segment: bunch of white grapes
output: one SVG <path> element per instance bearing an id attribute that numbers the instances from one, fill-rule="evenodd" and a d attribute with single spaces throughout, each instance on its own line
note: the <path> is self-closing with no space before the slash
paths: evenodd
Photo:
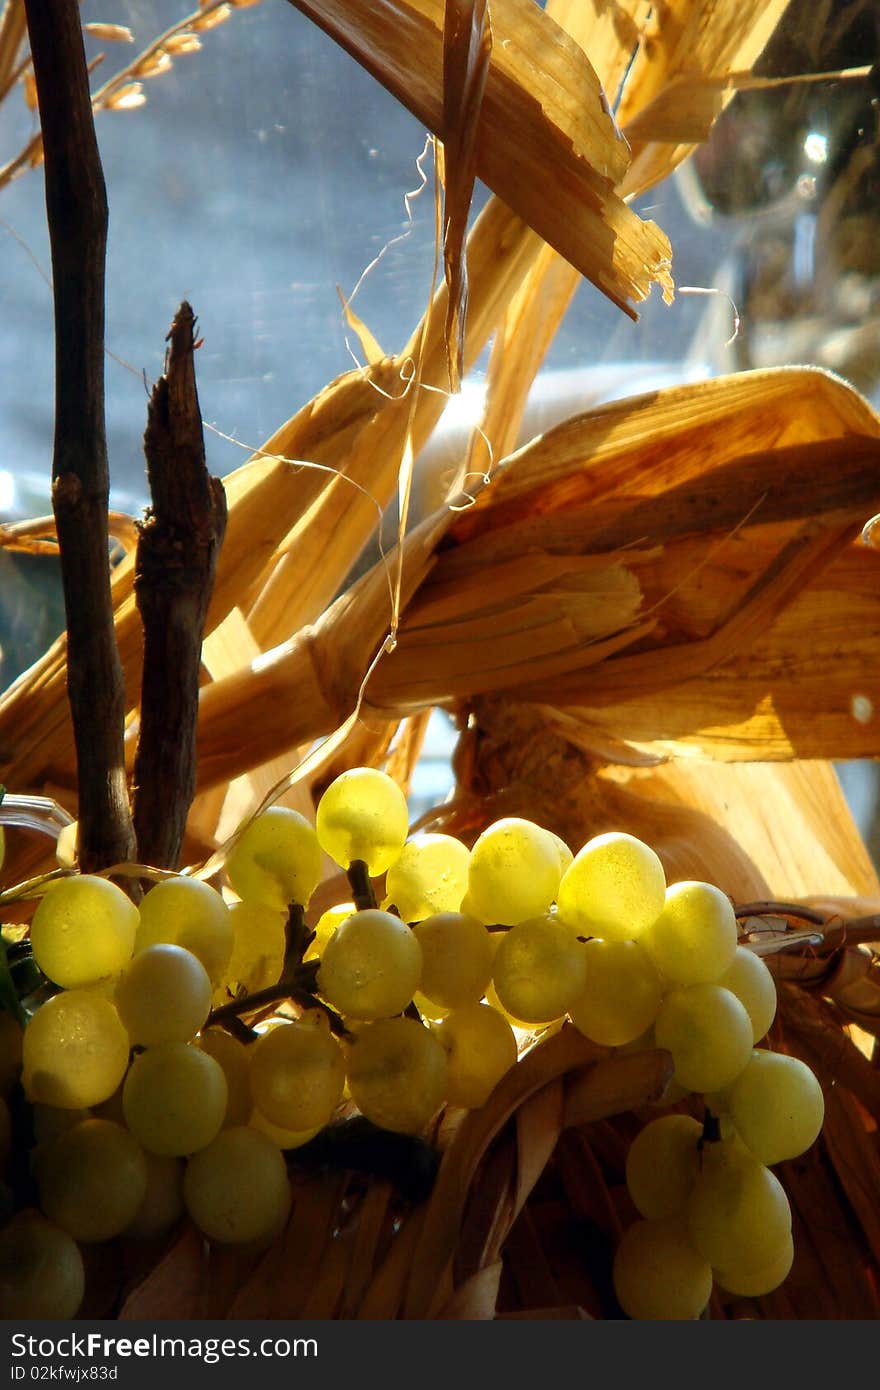
<path id="1" fill-rule="evenodd" d="M 672 1053 L 678 1095 L 700 1094 L 716 1122 L 702 1126 L 687 1114 L 667 1114 L 647 1125 L 631 1148 L 626 1183 L 642 1219 L 626 1232 L 615 1258 L 614 1283 L 623 1311 L 635 1318 L 695 1318 L 706 1307 L 713 1279 L 732 1293 L 764 1294 L 785 1278 L 792 1259 L 790 1210 L 770 1166 L 802 1152 L 817 1137 L 823 1118 L 822 1093 L 811 1072 L 794 1058 L 755 1048 L 774 1020 L 774 980 L 758 956 L 737 944 L 736 920 L 729 899 L 708 883 L 667 884 L 659 857 L 625 832 L 596 836 L 574 856 L 557 836 L 528 820 L 509 817 L 490 826 L 470 850 L 451 835 L 409 834 L 407 804 L 396 782 L 377 770 L 356 767 L 335 779 L 318 802 L 315 826 L 294 811 L 275 806 L 247 824 L 228 856 L 223 891 L 187 875 L 166 878 L 149 889 L 138 908 L 117 885 L 97 875 L 70 876 L 50 884 L 29 926 L 33 958 L 55 991 L 32 1008 L 23 1035 L 10 1014 L 0 1012 L 0 1094 L 9 1095 L 19 1078 L 34 1133 L 28 1160 L 33 1197 L 0 1228 L 0 1317 L 73 1317 L 85 1296 L 82 1245 L 116 1239 L 163 1241 L 187 1216 L 212 1243 L 259 1248 L 273 1241 L 288 1219 L 290 1192 L 285 1154 L 308 1143 L 348 1107 L 386 1131 L 422 1135 L 443 1106 L 481 1107 L 518 1058 L 518 1035 L 566 1018 L 587 1037 L 609 1048 L 662 1046 Z M 303 918 L 321 877 L 323 852 L 349 873 L 353 899 L 327 911 L 305 932 Z M 9 1161 L 9 1109 L 0 1099 L 0 1161 Z M 379 905 L 373 881 L 385 879 Z"/>

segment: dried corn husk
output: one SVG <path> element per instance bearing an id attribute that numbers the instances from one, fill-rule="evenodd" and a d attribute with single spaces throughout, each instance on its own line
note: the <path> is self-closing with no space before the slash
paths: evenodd
<path id="1" fill-rule="evenodd" d="M 640 221 L 615 192 L 629 164 L 629 150 L 616 125 L 599 80 L 582 49 L 530 0 L 496 0 L 492 7 L 493 46 L 480 111 L 476 156 L 476 174 L 548 242 L 620 307 L 632 312 L 631 305 L 644 299 L 655 280 L 670 291 L 668 241 L 654 224 Z M 446 132 L 443 98 L 443 30 L 445 9 L 440 0 L 321 0 L 294 0 L 294 4 L 342 45 L 430 129 L 443 138 Z"/>
<path id="2" fill-rule="evenodd" d="M 604 408 L 554 430 L 510 459 L 470 511 L 455 517 L 440 512 L 417 528 L 405 544 L 409 596 L 394 651 L 379 663 L 366 693 L 366 707 L 386 718 L 457 696 L 500 690 L 547 705 L 571 705 L 602 732 L 627 738 L 626 727 L 601 711 L 638 706 L 652 711 L 652 739 L 680 741 L 690 685 L 703 680 L 703 705 L 691 706 L 686 738 L 711 757 L 721 742 L 726 756 L 837 755 L 841 735 L 840 688 L 857 693 L 880 635 L 874 554 L 855 540 L 880 493 L 880 423 L 859 396 L 832 377 L 808 369 L 732 377 Z M 234 774 L 288 736 L 290 747 L 335 727 L 353 706 L 362 671 L 384 639 L 389 616 L 384 572 L 378 566 L 336 602 L 313 627 L 203 694 L 201 733 L 203 786 Z M 685 541 L 691 544 L 693 595 L 656 575 L 666 547 Z M 876 721 L 849 720 L 845 743 L 852 756 L 879 753 Z M 244 700 L 259 713 L 251 750 L 232 747 Z M 795 639 L 807 630 L 810 648 L 799 647 L 805 694 L 788 680 Z M 739 576 L 720 564 L 733 530 L 741 537 Z M 809 654 L 834 647 L 836 673 L 810 668 Z M 641 569 L 648 562 L 654 602 L 647 601 Z M 785 727 L 767 717 L 771 703 L 785 710 Z M 723 428 L 726 411 L 737 416 L 737 432 Z M 834 458 L 834 467 L 816 468 L 819 458 Z"/>
<path id="3" fill-rule="evenodd" d="M 621 96 L 618 118 L 633 148 L 633 160 L 622 187 L 627 197 L 640 193 L 670 173 L 707 136 L 715 119 L 734 94 L 735 84 L 721 85 L 712 80 L 747 73 L 759 56 L 787 8 L 787 0 L 749 0 L 735 10 L 721 0 L 674 0 L 654 9 L 645 29 L 645 35 Z M 652 110 L 664 119 L 655 133 Z"/>

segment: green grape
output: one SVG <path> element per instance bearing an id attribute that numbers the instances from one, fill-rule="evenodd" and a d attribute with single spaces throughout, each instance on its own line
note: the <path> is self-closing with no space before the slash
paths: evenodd
<path id="1" fill-rule="evenodd" d="M 418 941 L 410 928 L 397 917 L 377 909 L 366 909 L 347 918 L 337 929 L 324 949 L 317 978 L 319 991 L 333 1007 L 352 1019 L 369 1021 L 394 1015 L 406 1008 L 420 982 L 422 966 L 422 952 Z"/>
<path id="2" fill-rule="evenodd" d="M 0 1231 L 0 1318 L 22 1320 L 71 1319 L 78 1313 L 85 1291 L 85 1273 L 81 1253 L 74 1239 L 66 1232 L 34 1210 L 19 1211 Z"/>
<path id="3" fill-rule="evenodd" d="M 31 1018 L 25 1031 L 23 1046 L 23 1084 L 29 1100 L 63 1108 L 77 1109 L 97 1104 L 111 1096 L 122 1080 L 128 1065 L 130 1046 L 128 1036 L 113 1005 L 105 999 L 85 988 L 60 993 L 46 1000 Z"/>
<path id="4" fill-rule="evenodd" d="M 717 985 L 698 984 L 674 989 L 663 1000 L 655 1024 L 656 1046 L 669 1050 L 673 1056 L 675 1081 L 690 1090 L 700 1092 L 714 1092 L 727 1086 L 747 1064 L 752 1050 L 752 1025 L 745 1008 L 733 994 Z"/>
<path id="5" fill-rule="evenodd" d="M 250 1085 L 250 1048 L 220 1027 L 212 1027 L 201 1033 L 195 1041 L 195 1045 L 214 1059 L 222 1067 L 227 1083 L 227 1104 L 223 1122 L 223 1128 L 247 1123 L 252 1105 Z"/>
<path id="6" fill-rule="evenodd" d="M 731 901 L 716 887 L 707 883 L 686 881 L 673 884 L 667 889 L 663 909 L 656 921 L 644 933 L 642 939 L 661 974 L 676 984 L 715 983 L 734 961 L 737 945 L 737 924 Z"/>
<path id="7" fill-rule="evenodd" d="M 442 834 L 422 833 L 414 836 L 405 843 L 398 859 L 388 870 L 386 881 L 386 906 L 394 905 L 405 922 L 419 922 L 435 914 L 457 912 L 468 887 L 470 850 L 456 838 Z"/>
<path id="8" fill-rule="evenodd" d="M 714 1268 L 748 1273 L 759 1270 L 778 1258 L 791 1225 L 791 1212 L 785 1192 L 775 1175 L 739 1143 L 724 1140 L 704 1146 L 700 1171 L 686 1205 L 688 1229 L 693 1243 Z"/>
<path id="9" fill-rule="evenodd" d="M 226 872 L 233 889 L 246 902 L 259 904 L 278 912 L 286 913 L 291 902 L 306 907 L 320 880 L 321 872 L 321 848 L 314 828 L 301 814 L 290 808 L 272 806 L 251 821 L 231 850 L 226 860 Z"/>
<path id="10" fill-rule="evenodd" d="M 345 1073 L 343 1053 L 327 1027 L 312 1016 L 276 1028 L 259 1039 L 252 1047 L 250 1069 L 251 1091 L 254 1105 L 270 1122 L 288 1130 L 301 1131 L 328 1123 L 341 1098 Z"/>
<path id="11" fill-rule="evenodd" d="M 82 1243 L 106 1241 L 121 1233 L 134 1218 L 146 1192 L 147 1166 L 143 1151 L 133 1136 L 123 1127 L 103 1119 L 87 1119 L 41 1147 L 34 1165 L 41 1207 L 47 1217 Z"/>
<path id="12" fill-rule="evenodd" d="M 134 957 L 116 986 L 115 1005 L 132 1044 L 148 1047 L 165 1042 L 188 1042 L 205 1023 L 211 1008 L 212 998 L 211 982 L 201 961 L 189 949 L 168 943 L 157 943 L 142 950 Z"/>
<path id="13" fill-rule="evenodd" d="M 8 1096 L 19 1078 L 22 1064 L 23 1036 L 23 1029 L 12 1014 L 0 1007 L 0 1096 Z"/>
<path id="14" fill-rule="evenodd" d="M 651 1121 L 641 1130 L 629 1148 L 626 1161 L 626 1184 L 634 1204 L 642 1217 L 655 1219 L 672 1216 L 682 1211 L 698 1176 L 700 1161 L 698 1146 L 703 1127 L 687 1114 L 671 1114 Z"/>
<path id="15" fill-rule="evenodd" d="M 181 945 L 199 958 L 215 986 L 222 978 L 232 953 L 234 936 L 228 907 L 219 893 L 208 885 L 194 878 L 179 876 L 158 882 L 146 894 L 140 906 L 140 922 L 135 943 L 136 953 L 159 942 Z"/>
<path id="16" fill-rule="evenodd" d="M 517 924 L 504 933 L 495 953 L 492 981 L 499 1000 L 507 1013 L 527 1023 L 546 1023 L 563 1016 L 586 987 L 586 962 L 584 948 L 553 916 L 546 914 Z"/>
<path id="17" fill-rule="evenodd" d="M 355 1037 L 348 1049 L 348 1083 L 352 1098 L 363 1115 L 377 1125 L 396 1132 L 415 1133 L 424 1128 L 443 1102 L 446 1088 L 447 1062 L 445 1050 L 429 1030 L 416 1021 L 406 1017 L 396 1017 L 367 1024 Z"/>
<path id="18" fill-rule="evenodd" d="M 170 1042 L 157 1045 L 136 1057 L 129 1070 L 123 1090 L 123 1107 L 127 1125 L 144 1148 L 154 1153 L 175 1156 L 189 1155 L 207 1146 L 220 1130 L 225 1116 L 228 1096 L 224 1072 L 217 1060 L 189 1043 Z"/>
<path id="19" fill-rule="evenodd" d="M 279 1149 L 266 1135 L 253 1128 L 239 1126 L 223 1130 L 209 1145 L 188 1160 L 183 1187 L 184 1199 L 188 1213 L 198 1227 L 209 1239 L 226 1244 L 250 1243 L 279 1230 L 289 1214 L 291 1197 L 286 1165 Z"/>
<path id="20" fill-rule="evenodd" d="M 144 1196 L 134 1217 L 122 1233 L 128 1238 L 140 1241 L 152 1241 L 161 1239 L 170 1233 L 184 1214 L 183 1185 L 184 1163 L 180 1157 L 154 1154 L 144 1151 L 146 1166 L 146 1187 Z"/>
<path id="21" fill-rule="evenodd" d="M 109 880 L 91 875 L 82 875 L 62 879 L 54 883 L 40 902 L 31 922 L 30 937 L 35 961 L 49 979 L 67 989 L 87 986 L 123 970 L 131 958 L 138 926 L 138 910 L 125 893 Z"/>
<path id="22" fill-rule="evenodd" d="M 757 1043 L 765 1036 L 774 1020 L 777 1006 L 777 992 L 774 978 L 764 961 L 748 947 L 738 946 L 733 962 L 716 982 L 739 998 L 751 1020 L 753 1032 L 753 1042 Z"/>
<path id="23" fill-rule="evenodd" d="M 719 1269 L 714 1270 L 715 1280 L 721 1288 L 738 1297 L 761 1297 L 773 1291 L 787 1278 L 794 1260 L 794 1245 L 790 1230 L 782 1240 L 777 1256 L 766 1264 L 755 1270 Z"/>
<path id="24" fill-rule="evenodd" d="M 320 959 L 327 944 L 339 925 L 356 912 L 356 908 L 353 902 L 345 902 L 326 910 L 319 918 L 314 928 L 315 936 L 304 954 L 304 960 Z"/>
<path id="25" fill-rule="evenodd" d="M 686 1227 L 679 1218 L 672 1216 L 661 1219 L 636 1221 L 624 1234 L 614 1257 L 613 1270 L 614 1289 L 621 1307 L 629 1318 L 641 1320 L 697 1320 L 710 1299 L 712 1284 L 712 1269 L 690 1241 Z"/>
<path id="26" fill-rule="evenodd" d="M 568 1009 L 572 1022 L 584 1036 L 604 1046 L 617 1047 L 633 1041 L 646 1031 L 656 1019 L 662 1001 L 663 983 L 647 951 L 636 941 L 617 942 L 594 939 L 577 948 L 583 953 L 586 966 L 585 986 Z"/>
<path id="27" fill-rule="evenodd" d="M 534 918 L 548 911 L 556 896 L 561 878 L 560 852 L 555 839 L 541 827 L 525 819 L 510 817 L 494 822 L 479 836 L 471 852 L 467 896 L 479 920 L 510 925 Z"/>
<path id="28" fill-rule="evenodd" d="M 727 1098 L 730 1116 L 742 1141 L 761 1163 L 770 1165 L 797 1157 L 812 1145 L 821 1130 L 824 1118 L 824 1100 L 821 1088 L 812 1070 L 797 1058 L 756 1048 L 745 1068 L 729 1087 Z"/>
<path id="29" fill-rule="evenodd" d="M 348 770 L 333 780 L 320 799 L 316 813 L 316 831 L 321 847 L 338 864 L 346 870 L 353 861 L 364 861 L 371 876 L 377 876 L 387 871 L 399 857 L 408 834 L 409 820 L 406 800 L 398 784 L 384 773 L 375 769 L 362 767 Z"/>
<path id="30" fill-rule="evenodd" d="M 232 954 L 223 974 L 222 983 L 215 992 L 215 1002 L 218 1007 L 242 992 L 251 994 L 277 983 L 282 972 L 286 947 L 285 916 L 276 910 L 259 903 L 243 901 L 229 905 L 229 912 L 234 934 Z"/>
<path id="31" fill-rule="evenodd" d="M 636 939 L 654 923 L 664 907 L 666 886 L 665 873 L 660 859 L 650 847 L 635 837 L 623 832 L 610 832 L 593 837 L 577 854 L 561 880 L 557 901 L 560 916 L 583 935 L 616 941 Z"/>
<path id="32" fill-rule="evenodd" d="M 323 1125 L 319 1125 L 306 1130 L 290 1130 L 273 1124 L 255 1108 L 251 1113 L 247 1123 L 251 1127 L 266 1135 L 281 1150 L 291 1150 L 299 1148 L 306 1144 L 322 1131 Z"/>
<path id="33" fill-rule="evenodd" d="M 5 861 L 5 831 L 2 825 L 0 825 L 0 869 Z"/>
<path id="34" fill-rule="evenodd" d="M 488 1004 L 476 1002 L 455 1008 L 431 1030 L 443 1047 L 447 1056 L 446 1100 L 450 1103 L 470 1110 L 484 1104 L 498 1082 L 517 1061 L 517 1043 L 509 1022 Z"/>
<path id="35" fill-rule="evenodd" d="M 490 934 L 481 922 L 456 912 L 442 912 L 428 917 L 414 926 L 413 933 L 422 950 L 421 994 L 449 1010 L 481 999 L 491 978 L 494 954 Z"/>

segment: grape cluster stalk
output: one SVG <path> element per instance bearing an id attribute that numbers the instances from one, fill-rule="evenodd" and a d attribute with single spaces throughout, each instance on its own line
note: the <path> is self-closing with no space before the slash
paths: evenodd
<path id="1" fill-rule="evenodd" d="M 575 853 L 557 836 L 529 820 L 512 817 L 491 824 L 469 848 L 450 835 L 410 832 L 406 801 L 396 782 L 379 770 L 355 767 L 336 778 L 319 799 L 314 825 L 294 810 L 274 805 L 242 828 L 216 887 L 185 874 L 164 877 L 135 906 L 112 880 L 86 872 L 46 882 L 30 923 L 29 948 L 41 983 L 19 1001 L 20 1020 L 0 1009 L 0 1157 L 6 1177 L 0 1235 L 0 1317 L 73 1318 L 87 1293 L 82 1246 L 109 1241 L 163 1242 L 188 1221 L 217 1245 L 263 1250 L 281 1233 L 290 1211 L 290 1156 L 338 1129 L 346 1116 L 396 1136 L 428 1135 L 442 1107 L 481 1108 L 537 1031 L 552 1025 L 572 1027 L 603 1048 L 667 1048 L 675 1067 L 663 1111 L 643 1126 L 628 1151 L 625 1183 L 637 1216 L 613 1255 L 613 1285 L 621 1310 L 632 1319 L 699 1319 L 715 1284 L 734 1295 L 762 1296 L 785 1280 L 793 1260 L 790 1206 L 773 1166 L 804 1152 L 820 1134 L 824 1113 L 822 1090 L 810 1069 L 793 1057 L 761 1047 L 777 1011 L 774 978 L 760 957 L 739 941 L 734 906 L 717 886 L 700 882 L 668 883 L 654 849 L 623 830 L 597 835 Z M 347 872 L 352 896 L 318 915 L 309 912 L 327 854 Z"/>

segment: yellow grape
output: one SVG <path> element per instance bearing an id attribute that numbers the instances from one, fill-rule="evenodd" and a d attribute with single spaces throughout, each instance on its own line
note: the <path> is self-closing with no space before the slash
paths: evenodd
<path id="1" fill-rule="evenodd" d="M 559 855 L 560 871 L 560 876 L 564 875 L 567 870 L 573 861 L 574 855 L 566 842 L 560 836 L 547 829 L 545 833 L 549 835 L 555 844 Z"/>
<path id="2" fill-rule="evenodd" d="M 625 1232 L 616 1251 L 613 1266 L 614 1289 L 621 1307 L 630 1318 L 641 1320 L 693 1320 L 699 1318 L 709 1300 L 712 1284 L 712 1271 L 710 1266 L 694 1247 L 681 1220 L 674 1216 L 661 1219 L 636 1221 Z"/>
<path id="3" fill-rule="evenodd" d="M 233 889 L 246 902 L 259 904 L 285 915 L 291 902 L 306 907 L 320 880 L 321 872 L 321 850 L 314 827 L 298 812 L 290 808 L 272 806 L 255 818 L 240 836 L 227 857 L 226 872 Z"/>
<path id="4" fill-rule="evenodd" d="M 466 846 L 456 838 L 442 834 L 419 833 L 405 843 L 398 859 L 389 869 L 386 878 L 386 904 L 395 906 L 402 919 L 408 923 L 419 922 L 435 914 L 458 912 L 467 889 L 470 852 Z"/>
<path id="5" fill-rule="evenodd" d="M 563 1016 L 584 990 L 586 981 L 586 964 L 583 945 L 554 917 L 548 914 L 516 924 L 504 933 L 495 953 L 492 981 L 499 1000 L 507 1013 L 527 1023 L 545 1023 Z"/>
<path id="6" fill-rule="evenodd" d="M 716 982 L 739 998 L 751 1020 L 753 1032 L 753 1042 L 757 1043 L 766 1035 L 775 1017 L 777 1005 L 777 992 L 774 978 L 764 961 L 753 950 L 743 946 L 737 946 L 734 961 Z"/>
<path id="7" fill-rule="evenodd" d="M 703 1127 L 689 1115 L 673 1114 L 650 1121 L 640 1132 L 630 1146 L 626 1161 L 626 1184 L 634 1204 L 643 1218 L 656 1219 L 674 1215 L 684 1208 L 699 1172 L 699 1154 L 698 1145 Z"/>
<path id="8" fill-rule="evenodd" d="M 38 905 L 30 926 L 30 937 L 35 961 L 49 979 L 67 989 L 86 986 L 119 973 L 131 958 L 138 926 L 138 910 L 124 892 L 109 880 L 93 875 L 79 875 L 59 880 L 52 885 Z"/>
<path id="9" fill-rule="evenodd" d="M 81 1112 L 83 1118 L 87 1118 L 91 1114 L 98 1118 L 108 1119 L 125 1126 L 125 1119 L 123 1107 L 123 1095 L 124 1077 L 123 1080 L 113 1093 L 104 1101 L 97 1104 L 89 1111 Z"/>
<path id="10" fill-rule="evenodd" d="M 658 918 L 641 938 L 661 974 L 678 984 L 714 983 L 734 961 L 737 944 L 737 927 L 735 914 L 729 898 L 716 887 L 709 883 L 686 881 L 673 884 L 666 891 L 664 906 Z"/>
<path id="11" fill-rule="evenodd" d="M 253 1109 L 247 1122 L 250 1127 L 255 1129 L 266 1135 L 281 1150 L 287 1151 L 301 1147 L 309 1142 L 324 1128 L 322 1124 L 306 1130 L 290 1130 L 273 1124 L 257 1110 Z"/>
<path id="12" fill-rule="evenodd" d="M 462 914 L 476 919 L 486 924 L 493 919 L 484 917 L 478 909 L 477 905 L 473 897 L 470 893 L 466 893 L 460 905 L 459 910 Z"/>
<path id="13" fill-rule="evenodd" d="M 314 928 L 315 934 L 314 938 L 305 952 L 304 960 L 319 959 L 322 955 L 327 943 L 341 923 L 354 914 L 357 910 L 353 902 L 345 902 L 326 910 L 319 918 Z"/>
<path id="14" fill-rule="evenodd" d="M 144 1151 L 146 1166 L 146 1187 L 144 1196 L 132 1220 L 123 1232 L 125 1237 L 141 1241 L 159 1240 L 172 1231 L 184 1213 L 183 1190 L 184 1163 L 180 1157 L 154 1154 Z"/>
<path id="15" fill-rule="evenodd" d="M 209 1145 L 189 1159 L 183 1182 L 184 1199 L 189 1216 L 208 1238 L 221 1243 L 242 1244 L 257 1240 L 281 1228 L 289 1212 L 291 1198 L 286 1166 L 280 1150 L 267 1136 L 252 1128 L 240 1126 L 223 1130 Z"/>
<path id="16" fill-rule="evenodd" d="M 84 1120 L 92 1118 L 92 1112 L 89 1108 L 69 1109 L 36 1103 L 31 1106 L 32 1123 L 36 1148 L 49 1143 Z M 99 1114 L 98 1118 L 113 1118 Z"/>
<path id="17" fill-rule="evenodd" d="M 282 972 L 286 947 L 285 915 L 260 903 L 244 901 L 229 905 L 229 913 L 234 935 L 232 954 L 223 974 L 222 983 L 215 993 L 215 1002 L 218 1007 L 242 992 L 250 994 L 277 983 Z"/>
<path id="18" fill-rule="evenodd" d="M 485 999 L 487 1003 L 507 1020 L 512 1028 L 527 1031 L 533 1031 L 537 1025 L 517 1017 L 504 1007 L 493 984 L 490 982 L 485 993 Z M 493 933 L 493 939 L 499 934 Z"/>
<path id="19" fill-rule="evenodd" d="M 127 1075 L 123 1091 L 123 1105 L 126 1124 L 145 1149 L 157 1154 L 184 1156 L 206 1147 L 222 1127 L 227 1105 L 227 1086 L 223 1069 L 215 1059 L 190 1043 L 170 1042 L 151 1048 L 136 1057 Z"/>
<path id="20" fill-rule="evenodd" d="M 46 1000 L 31 1018 L 25 1031 L 23 1046 L 23 1084 L 29 1100 L 62 1108 L 77 1109 L 97 1104 L 109 1098 L 120 1084 L 128 1065 L 130 1046 L 128 1036 L 113 1005 L 105 999 L 85 988 L 63 992 Z"/>
<path id="21" fill-rule="evenodd" d="M 213 984 L 217 984 L 222 978 L 231 956 L 233 945 L 233 929 L 228 908 L 220 893 L 206 884 L 191 877 L 178 876 L 158 882 L 146 893 L 140 906 L 140 922 L 135 943 L 136 953 L 156 943 L 169 943 L 181 946 L 192 952 L 203 964 Z"/>
<path id="22" fill-rule="evenodd" d="M 402 791 L 394 780 L 379 770 L 361 767 L 348 770 L 335 778 L 322 795 L 316 810 L 316 831 L 321 847 L 338 864 L 346 870 L 354 860 L 365 861 L 369 875 L 375 877 L 387 871 L 399 857 L 407 837 L 409 822 L 407 803 Z"/>
<path id="23" fill-rule="evenodd" d="M 147 1164 L 142 1148 L 126 1129 L 108 1120 L 88 1118 L 41 1147 L 34 1164 L 41 1208 L 47 1217 L 82 1243 L 106 1241 L 120 1234 L 133 1220 L 146 1192 Z"/>
<path id="24" fill-rule="evenodd" d="M 594 939 L 579 947 L 585 957 L 586 973 L 584 988 L 569 1007 L 569 1014 L 573 1023 L 584 1036 L 604 1046 L 618 1047 L 633 1041 L 646 1031 L 656 1019 L 662 1001 L 663 983 L 647 951 L 636 941 L 619 942 Z"/>
<path id="25" fill-rule="evenodd" d="M 348 1049 L 348 1083 L 352 1098 L 364 1116 L 380 1127 L 397 1132 L 416 1133 L 426 1125 L 443 1102 L 445 1096 L 447 1069 L 446 1051 L 429 1030 L 415 1020 L 405 1017 L 397 1017 L 368 1024 L 355 1037 Z"/>
<path id="26" fill-rule="evenodd" d="M 488 1004 L 476 1002 L 454 1009 L 443 1019 L 434 1025 L 433 1032 L 445 1050 L 447 1057 L 446 1099 L 451 1104 L 470 1109 L 483 1105 L 499 1081 L 517 1061 L 517 1043 L 509 1022 Z"/>
<path id="27" fill-rule="evenodd" d="M 481 999 L 491 978 L 494 954 L 490 934 L 481 922 L 457 912 L 438 912 L 413 926 L 413 933 L 422 950 L 421 994 L 445 1008 L 452 1009 Z"/>
<path id="28" fill-rule="evenodd" d="M 724 1140 L 704 1145 L 700 1171 L 686 1205 L 686 1218 L 692 1242 L 714 1268 L 750 1272 L 759 1270 L 778 1258 L 791 1227 L 791 1212 L 785 1192 L 775 1175 L 740 1144 Z"/>
<path id="29" fill-rule="evenodd" d="M 422 952 L 418 941 L 410 928 L 397 917 L 377 909 L 368 909 L 355 913 L 340 925 L 324 949 L 318 974 L 318 989 L 331 1005 L 345 1015 L 357 1020 L 368 1021 L 394 1015 L 405 1009 L 419 985 L 422 967 Z"/>
<path id="30" fill-rule="evenodd" d="M 653 924 L 663 909 L 666 887 L 665 873 L 658 855 L 638 838 L 623 832 L 607 832 L 593 838 L 579 851 L 562 877 L 557 900 L 559 915 L 582 935 L 617 941 L 636 939 Z"/>
<path id="31" fill-rule="evenodd" d="M 697 984 L 673 989 L 663 1000 L 655 1024 L 656 1045 L 671 1052 L 674 1063 L 674 1079 L 681 1085 L 696 1092 L 712 1092 L 725 1088 L 746 1066 L 752 1051 L 752 1026 L 744 1007 L 734 995 L 715 984 Z"/>
<path id="32" fill-rule="evenodd" d="M 168 943 L 157 943 L 142 950 L 133 959 L 117 984 L 114 1000 L 118 1013 L 132 1044 L 147 1047 L 166 1042 L 190 1040 L 204 1024 L 211 1009 L 212 997 L 211 982 L 201 961 L 186 948 Z"/>
<path id="33" fill-rule="evenodd" d="M 220 1027 L 211 1027 L 202 1032 L 195 1041 L 195 1045 L 214 1059 L 222 1067 L 227 1083 L 227 1104 L 222 1127 L 246 1124 L 252 1107 L 250 1085 L 250 1059 L 251 1045 L 247 1046 Z"/>
<path id="34" fill-rule="evenodd" d="M 510 925 L 534 918 L 549 910 L 559 888 L 561 873 L 560 851 L 554 838 L 541 827 L 526 819 L 509 817 L 493 823 L 478 838 L 471 851 L 467 895 L 477 917 L 482 921 Z"/>
<path id="35" fill-rule="evenodd" d="M 23 1029 L 14 1017 L 4 1009 L 0 1007 L 0 1096 L 8 1096 L 19 1077 L 22 1065 Z"/>
<path id="36" fill-rule="evenodd" d="M 761 1297 L 771 1292 L 784 1282 L 790 1272 L 794 1258 L 794 1246 L 790 1230 L 783 1239 L 776 1257 L 756 1270 L 714 1269 L 715 1280 L 720 1287 L 733 1295 L 741 1297 Z"/>
<path id="37" fill-rule="evenodd" d="M 0 1231 L 0 1318 L 22 1320 L 70 1319 L 75 1316 L 81 1305 L 85 1289 L 85 1273 L 82 1257 L 74 1238 L 34 1210 L 28 1209 L 15 1214 Z"/>
<path id="38" fill-rule="evenodd" d="M 762 1163 L 770 1165 L 797 1157 L 806 1151 L 817 1138 L 824 1120 L 824 1097 L 819 1083 L 811 1069 L 797 1058 L 756 1048 L 745 1068 L 728 1088 L 727 1099 L 729 1112 L 741 1140 Z"/>
<path id="39" fill-rule="evenodd" d="M 339 1045 L 326 1027 L 312 1016 L 275 1028 L 252 1045 L 250 1069 L 251 1092 L 254 1106 L 272 1123 L 286 1130 L 301 1131 L 328 1123 L 341 1098 L 345 1074 L 345 1061 Z"/>

